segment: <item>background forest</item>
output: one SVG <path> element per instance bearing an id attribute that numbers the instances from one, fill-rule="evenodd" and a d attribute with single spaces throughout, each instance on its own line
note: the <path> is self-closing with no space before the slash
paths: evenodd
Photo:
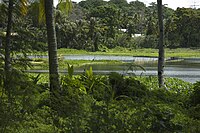
<path id="1" fill-rule="evenodd" d="M 104 50 L 100 48 L 113 48 L 117 46 L 132 48 L 157 48 L 158 29 L 157 16 L 157 8 L 156 3 L 151 3 L 148 7 L 143 3 L 139 1 L 133 1 L 127 4 L 126 0 L 111 0 L 107 2 L 102 0 L 88 0 L 77 3 L 73 3 L 72 11 L 67 15 L 58 8 L 64 6 L 64 3 L 58 5 L 55 12 L 56 22 L 56 27 L 58 47 L 61 48 L 68 48 L 83 49 L 91 51 Z M 174 10 L 165 6 L 163 10 L 165 35 L 165 46 L 169 48 L 195 48 L 200 46 L 200 42 L 199 38 L 200 32 L 199 33 L 200 9 L 184 8 L 178 8 Z M 14 20 L 13 32 L 20 34 L 12 41 L 16 42 L 12 48 L 16 50 L 21 48 L 30 48 L 36 50 L 46 50 L 46 42 L 44 24 L 39 23 L 39 2 L 35 1 L 29 5 L 29 9 L 26 16 L 20 15 L 19 13 L 21 9 L 16 9 Z M 6 25 L 6 4 L 0 4 L 0 31 L 5 31 Z"/>
<path id="2" fill-rule="evenodd" d="M 54 1 L 46 0 L 30 0 L 27 5 L 27 10 L 23 4 L 25 0 L 14 0 L 4 1 L 0 1 L 0 116 L 0 133 L 108 133 L 152 133 L 156 132 L 161 133 L 200 133 L 200 82 L 192 83 L 187 82 L 174 78 L 165 78 L 165 82 L 164 86 L 158 87 L 157 77 L 151 76 L 125 76 L 121 74 L 113 72 L 108 75 L 97 75 L 93 73 L 92 67 L 86 68 L 83 73 L 76 75 L 73 66 L 64 61 L 67 67 L 67 74 L 35 74 L 26 72 L 27 68 L 32 68 L 31 59 L 27 58 L 28 54 L 32 54 L 46 51 L 50 49 L 49 44 L 48 25 L 46 29 L 47 17 L 55 15 L 55 27 L 57 39 L 58 48 L 69 48 L 65 52 L 71 49 L 85 50 L 93 52 L 98 51 L 105 52 L 109 49 L 120 47 L 131 49 L 146 48 L 158 48 L 158 39 L 159 33 L 158 22 L 157 3 L 151 3 L 149 7 L 139 1 L 135 1 L 128 3 L 124 0 L 111 0 L 107 2 L 102 0 L 88 0 L 77 3 L 72 2 L 73 7 L 70 12 L 63 10 L 67 3 L 61 3 L 55 8 L 55 12 L 47 10 L 48 4 L 52 6 Z M 195 49 L 200 47 L 200 24 L 200 9 L 184 8 L 177 8 L 176 10 L 163 6 L 164 27 L 165 37 L 165 47 L 170 48 L 188 48 Z M 11 45 L 7 47 L 6 33 L 8 25 L 10 7 L 9 6 L 11 1 L 13 5 L 11 39 Z M 44 10 L 38 2 L 43 2 L 45 8 Z M 138 65 L 139 69 L 144 69 L 143 67 Z M 8 69 L 6 69 L 6 61 L 8 64 Z M 50 81 L 46 78 L 50 75 Z M 51 80 L 59 77 L 59 80 Z M 6 56 L 11 58 L 6 60 Z M 43 17 L 48 14 L 50 16 Z"/>

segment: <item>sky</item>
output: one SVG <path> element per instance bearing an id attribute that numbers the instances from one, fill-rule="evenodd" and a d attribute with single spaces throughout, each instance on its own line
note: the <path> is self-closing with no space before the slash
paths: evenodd
<path id="1" fill-rule="evenodd" d="M 178 7 L 193 7 L 195 4 L 197 8 L 200 8 L 200 0 L 163 0 L 163 4 L 167 4 L 168 6 L 169 7 L 175 9 Z M 142 2 L 143 2 L 147 5 L 152 2 L 156 2 L 158 0 L 138 0 Z M 55 4 L 59 3 L 57 1 L 59 0 L 54 0 L 54 4 Z M 79 2 L 82 0 L 71 0 L 75 2 Z M 133 1 L 135 0 L 127 0 L 128 2 Z M 105 0 L 107 1 L 109 0 Z"/>

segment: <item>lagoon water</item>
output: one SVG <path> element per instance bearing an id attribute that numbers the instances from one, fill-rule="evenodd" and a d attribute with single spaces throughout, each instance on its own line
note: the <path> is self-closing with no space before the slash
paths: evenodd
<path id="1" fill-rule="evenodd" d="M 86 65 L 79 68 L 78 69 L 79 71 L 87 68 L 91 65 L 95 73 L 99 73 L 99 74 L 103 73 L 104 74 L 108 74 L 111 72 L 117 72 L 126 75 L 131 75 L 136 74 L 134 75 L 151 76 L 156 76 L 157 74 L 157 67 L 156 63 L 147 63 L 143 65 L 144 70 L 138 67 L 133 67 L 131 71 L 130 69 L 130 65 L 129 64 L 123 65 L 116 65 L 100 64 Z M 193 83 L 197 81 L 200 81 L 200 64 L 198 65 L 195 64 L 195 65 L 190 64 L 189 66 L 185 64 L 179 63 L 181 62 L 177 62 L 172 64 L 166 63 L 166 65 L 164 69 L 164 75 L 167 77 L 173 77 L 181 79 L 185 81 Z"/>
<path id="2" fill-rule="evenodd" d="M 154 57 L 141 57 L 127 56 L 123 56 L 107 55 L 67 55 L 69 56 L 64 56 L 64 59 L 67 60 L 92 60 L 90 61 L 97 60 L 115 60 L 127 62 L 140 61 L 155 61 L 158 59 Z"/>
<path id="3" fill-rule="evenodd" d="M 59 58 L 63 58 L 65 60 L 87 60 L 91 61 L 98 60 L 114 60 L 127 62 L 140 61 L 155 61 L 158 59 L 155 57 L 140 57 L 128 56 L 124 56 L 108 55 L 64 55 Z M 30 56 L 27 57 L 31 59 L 36 58 L 48 58 L 48 56 L 46 55 L 32 55 Z"/>
<path id="4" fill-rule="evenodd" d="M 159 60 L 155 57 L 143 57 L 123 56 L 118 56 L 110 55 L 112 56 L 106 55 L 66 55 L 62 57 L 65 60 L 91 60 L 91 62 L 95 60 L 116 60 L 126 62 L 125 64 L 94 64 L 81 66 L 75 69 L 76 74 L 77 73 L 81 73 L 90 66 L 92 66 L 94 73 L 101 74 L 108 74 L 111 72 L 117 72 L 126 75 L 131 75 L 131 74 L 147 76 L 156 76 L 157 74 L 157 60 Z M 195 83 L 193 82 L 200 81 L 200 58 L 174 58 L 170 59 L 170 57 L 166 63 L 164 71 L 164 75 L 168 77 L 172 77 L 179 78 L 185 81 Z M 31 56 L 28 58 L 47 58 L 47 56 Z M 28 72 L 47 72 L 47 70 L 32 70 Z M 130 65 L 133 64 L 140 64 L 145 70 L 146 71 L 143 70 L 139 67 L 133 67 L 136 65 Z M 66 70 L 62 70 L 59 72 L 66 72 Z"/>

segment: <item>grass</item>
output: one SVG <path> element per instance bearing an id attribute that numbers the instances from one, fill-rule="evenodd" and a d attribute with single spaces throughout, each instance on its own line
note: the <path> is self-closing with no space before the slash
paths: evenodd
<path id="1" fill-rule="evenodd" d="M 68 49 L 64 48 L 58 49 L 58 56 L 61 57 L 63 55 L 70 55 L 74 54 L 79 55 L 79 54 L 96 55 L 119 55 L 136 56 L 146 56 L 157 57 L 158 55 L 158 49 L 145 48 L 141 49 L 135 49 L 125 48 L 117 47 L 113 49 L 107 49 L 106 52 L 99 51 L 95 52 L 89 52 L 84 50 Z M 168 57 L 200 57 L 200 49 L 181 48 L 173 49 L 167 49 L 169 48 L 165 49 L 165 56 Z M 47 52 L 35 52 L 31 54 L 40 55 L 47 55 Z"/>
<path id="2" fill-rule="evenodd" d="M 117 47 L 113 49 L 109 49 L 105 52 L 97 51 L 99 52 L 88 52 L 83 50 L 67 49 L 59 49 L 58 52 L 59 55 L 78 54 L 84 54 L 101 55 L 121 55 L 138 56 L 150 56 L 157 57 L 158 55 L 158 49 L 139 49 L 135 49 L 125 48 Z M 176 49 L 165 49 L 165 53 L 166 57 L 200 57 L 200 49 L 195 49 L 183 48 L 180 48 Z"/>
<path id="3" fill-rule="evenodd" d="M 78 67 L 85 65 L 94 64 L 121 64 L 124 62 L 112 60 L 96 60 L 92 61 L 88 60 L 67 60 L 59 59 L 59 69 L 67 69 L 68 65 L 69 64 L 74 66 L 75 68 Z M 32 68 L 29 69 L 41 70 L 42 68 L 42 70 L 46 69 L 47 71 L 48 67 L 48 60 L 46 59 L 34 59 L 32 62 L 31 60 Z"/>
<path id="4" fill-rule="evenodd" d="M 106 52 L 99 51 L 95 52 L 88 52 L 83 50 L 69 49 L 59 49 L 58 52 L 59 55 L 65 55 L 78 54 L 82 54 L 97 55 L 120 55 L 135 56 L 157 56 L 157 54 L 158 50 L 154 49 L 132 49 L 126 48 L 116 47 L 118 48 L 111 49 L 107 49 Z"/>
<path id="5" fill-rule="evenodd" d="M 99 52 L 90 52 L 83 50 L 70 49 L 66 49 L 62 48 L 63 49 L 58 49 L 59 67 L 59 69 L 67 69 L 67 65 L 68 63 L 72 65 L 74 65 L 74 67 L 79 67 L 83 65 L 90 64 L 102 64 L 108 63 L 112 64 L 115 63 L 120 64 L 123 62 L 119 61 L 101 60 L 100 61 L 96 60 L 95 61 L 85 60 L 66 60 L 62 59 L 62 56 L 65 55 L 75 55 L 73 54 L 80 55 L 116 55 L 121 56 L 119 55 L 136 56 L 144 56 L 157 57 L 158 55 L 158 50 L 156 49 L 134 49 L 117 47 L 113 49 L 107 49 L 107 51 L 105 52 L 97 51 Z M 200 57 L 200 49 L 179 48 L 177 49 L 166 49 L 166 58 L 169 57 Z M 48 60 L 46 59 L 36 59 L 32 61 L 33 67 L 30 69 L 48 69 Z M 31 54 L 40 55 L 47 55 L 47 52 L 35 52 Z"/>
<path id="6" fill-rule="evenodd" d="M 192 49 L 186 48 L 188 49 L 184 48 L 179 48 L 177 49 L 166 49 L 166 57 L 200 57 L 200 49 Z"/>

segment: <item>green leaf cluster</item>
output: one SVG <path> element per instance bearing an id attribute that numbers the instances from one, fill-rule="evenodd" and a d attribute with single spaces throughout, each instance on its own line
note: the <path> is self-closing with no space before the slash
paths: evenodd
<path id="1" fill-rule="evenodd" d="M 172 78 L 166 78 L 166 89 L 159 89 L 157 86 L 157 79 L 154 77 L 126 77 L 116 73 L 112 73 L 108 76 L 102 76 L 94 74 L 91 68 L 86 69 L 83 74 L 76 76 L 72 75 L 73 67 L 69 65 L 69 69 L 70 73 L 61 77 L 61 89 L 56 91 L 52 94 L 49 90 L 48 84 L 44 83 L 45 76 L 41 77 L 40 75 L 32 76 L 21 73 L 18 71 L 13 71 L 13 75 L 11 79 L 12 89 L 8 90 L 4 90 L 3 84 L 0 84 L 0 132 L 31 132 L 46 132 L 50 133 L 57 132 L 129 132 L 195 132 L 200 132 L 199 125 L 200 121 L 199 114 L 199 83 L 193 84 Z"/>

